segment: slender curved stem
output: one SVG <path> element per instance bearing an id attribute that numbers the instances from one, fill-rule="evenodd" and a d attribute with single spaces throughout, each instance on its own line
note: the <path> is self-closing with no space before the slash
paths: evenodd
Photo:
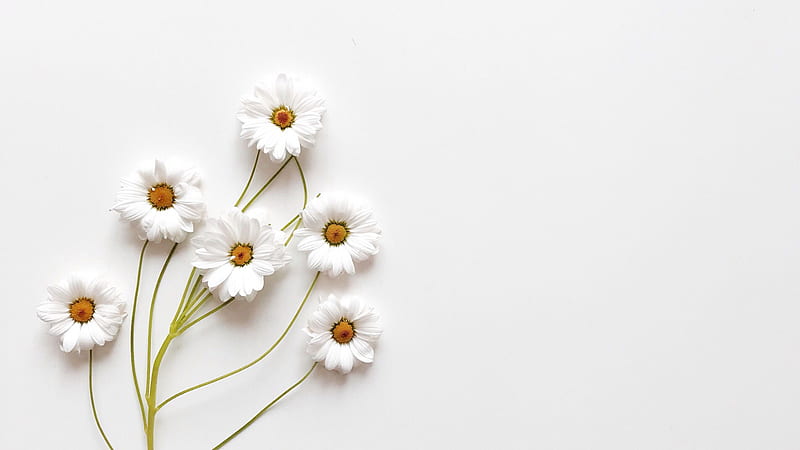
<path id="1" fill-rule="evenodd" d="M 156 409 L 157 411 L 173 400 L 189 392 L 209 385 L 227 378 L 241 372 L 254 365 L 270 354 L 285 337 L 297 319 L 312 291 L 321 273 L 317 272 L 296 312 L 283 332 L 269 349 L 252 361 L 239 368 L 210 380 L 183 390 L 173 395 L 162 402 Z"/>
<path id="2" fill-rule="evenodd" d="M 303 209 L 305 209 L 307 205 L 308 199 L 308 191 L 307 184 L 302 167 L 301 166 L 298 159 L 295 157 L 293 157 L 299 172 L 301 179 L 303 188 L 304 198 L 303 205 Z"/>
<path id="3" fill-rule="evenodd" d="M 183 310 L 183 308 L 187 300 L 187 292 L 188 294 L 190 284 L 193 279 L 197 268 L 193 267 L 187 280 L 185 288 L 182 295 L 177 309 L 171 323 L 175 324 L 180 314 Z"/>
<path id="4" fill-rule="evenodd" d="M 262 415 L 286 395 L 305 381 L 310 375 L 318 364 L 319 363 L 315 362 L 302 378 L 301 378 L 269 403 L 245 424 L 212 449 L 217 450 L 224 446 L 252 424 Z"/>
<path id="5" fill-rule="evenodd" d="M 306 181 L 303 170 L 297 158 L 294 158 L 302 182 L 304 198 L 303 203 L 303 209 L 305 209 L 307 205 L 308 201 L 308 189 Z M 302 223 L 302 218 L 299 213 L 296 217 L 296 222 L 292 231 L 287 239 L 283 245 L 287 247 L 293 238 L 296 231 Z M 282 231 L 286 229 L 294 219 L 282 229 Z"/>
<path id="6" fill-rule="evenodd" d="M 250 175 L 246 184 L 241 194 L 233 206 L 238 206 L 243 199 L 252 182 L 257 166 L 259 158 L 261 151 L 256 148 L 256 155 Z"/>
<path id="7" fill-rule="evenodd" d="M 209 293 L 205 295 L 202 299 L 195 303 L 193 308 L 186 313 L 181 320 L 179 326 L 180 326 L 202 307 L 205 303 L 213 294 L 209 292 Z"/>
<path id="8" fill-rule="evenodd" d="M 135 334 L 135 323 L 139 291 L 141 279 L 143 260 L 146 249 L 149 241 L 145 240 L 140 253 L 137 272 L 135 290 L 132 307 L 130 327 L 130 361 L 133 381 L 140 409 L 144 427 L 146 419 L 143 399 L 140 388 L 136 371 L 134 338 Z"/>
<path id="9" fill-rule="evenodd" d="M 223 308 L 233 302 L 233 299 L 230 299 L 224 302 L 223 302 L 211 310 L 189 323 L 182 327 L 177 333 L 182 334 L 190 328 L 207 317 L 215 313 Z"/>
<path id="10" fill-rule="evenodd" d="M 92 373 L 93 375 L 93 351 L 89 349 L 89 358 L 88 367 L 89 371 L 88 380 L 88 387 L 90 396 L 90 400 L 92 411 L 96 425 L 101 435 L 109 449 L 113 450 L 113 447 L 110 442 L 103 429 L 99 420 L 94 399 L 93 388 Z"/>
<path id="11" fill-rule="evenodd" d="M 157 387 L 159 370 L 164 356 L 170 344 L 177 334 L 169 333 L 165 338 L 157 354 L 153 364 L 153 370 L 149 385 L 149 391 L 147 395 L 148 414 L 147 425 L 145 431 L 147 439 L 147 446 L 148 450 L 154 450 L 155 415 L 157 411 L 156 404 Z"/>
<path id="12" fill-rule="evenodd" d="M 201 285 L 202 279 L 202 275 L 200 275 L 195 281 L 194 286 L 193 284 L 192 290 L 187 300 L 190 299 L 194 299 L 197 292 L 197 290 Z"/>
<path id="13" fill-rule="evenodd" d="M 284 247 L 287 247 L 293 238 L 296 231 L 302 223 L 302 219 L 298 219 L 294 227 L 284 244 Z"/>
<path id="14" fill-rule="evenodd" d="M 186 302 L 183 306 L 183 309 L 179 315 L 176 323 L 183 323 L 187 318 L 187 313 L 195 304 L 198 301 L 202 298 L 204 292 L 208 292 L 206 288 L 202 288 L 201 290 L 197 290 L 200 286 L 200 284 L 203 276 L 199 276 Z"/>
<path id="15" fill-rule="evenodd" d="M 300 219 L 300 214 L 297 214 L 286 224 L 281 228 L 281 231 L 284 231 L 296 221 L 299 219 Z"/>
<path id="16" fill-rule="evenodd" d="M 287 160 L 259 190 L 248 202 L 242 209 L 243 212 L 247 210 L 252 204 L 263 192 L 276 178 L 291 161 L 297 159 L 293 156 Z"/>
<path id="17" fill-rule="evenodd" d="M 151 361 L 153 320 L 155 303 L 160 286 L 167 267 L 179 243 L 175 243 L 171 249 L 163 265 L 154 288 L 153 294 L 151 299 L 148 324 L 147 337 L 147 363 L 146 378 L 147 382 L 146 389 L 146 396 L 149 396 L 151 380 Z"/>

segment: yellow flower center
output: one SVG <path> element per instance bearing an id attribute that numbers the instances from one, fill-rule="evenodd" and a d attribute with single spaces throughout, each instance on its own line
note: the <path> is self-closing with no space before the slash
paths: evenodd
<path id="1" fill-rule="evenodd" d="M 345 344 L 351 341 L 355 335 L 355 331 L 351 323 L 346 319 L 342 318 L 334 327 L 331 331 L 334 340 L 341 344 Z"/>
<path id="2" fill-rule="evenodd" d="M 148 194 L 148 199 L 152 206 L 159 210 L 169 209 L 173 206 L 175 198 L 173 189 L 171 186 L 161 183 L 150 188 L 150 192 Z"/>
<path id="3" fill-rule="evenodd" d="M 253 247 L 248 244 L 238 244 L 233 247 L 230 253 L 231 259 L 234 265 L 239 266 L 243 266 L 249 263 L 252 259 Z"/>
<path id="4" fill-rule="evenodd" d="M 95 307 L 94 306 L 94 302 L 88 298 L 82 297 L 71 303 L 69 308 L 70 312 L 70 316 L 75 322 L 85 323 L 92 319 Z"/>
<path id="5" fill-rule="evenodd" d="M 286 128 L 291 127 L 295 119 L 295 116 L 293 111 L 285 106 L 279 106 L 272 111 L 271 121 L 282 129 Z"/>
<path id="6" fill-rule="evenodd" d="M 342 244 L 345 240 L 349 233 L 345 225 L 346 224 L 331 222 L 326 227 L 324 231 L 324 236 L 326 241 L 331 245 L 336 246 Z"/>

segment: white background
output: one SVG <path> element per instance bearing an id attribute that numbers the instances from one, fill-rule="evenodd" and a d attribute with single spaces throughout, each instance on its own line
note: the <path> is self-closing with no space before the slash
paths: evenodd
<path id="1" fill-rule="evenodd" d="M 329 102 L 318 147 L 301 155 L 313 193 L 345 189 L 369 200 L 385 230 L 381 253 L 355 276 L 321 281 L 317 292 L 362 294 L 380 309 L 386 329 L 373 365 L 345 376 L 320 370 L 228 447 L 232 448 L 463 449 L 800 449 L 800 269 L 799 4 L 793 1 L 684 1 L 450 2 L 428 1 L 201 2 L 1 1 L 0 13 L 0 153 L 2 288 L 2 448 L 104 448 L 90 415 L 86 384 L 86 354 L 63 354 L 33 313 L 48 286 L 76 270 L 99 270 L 131 296 L 139 243 L 110 210 L 120 178 L 148 157 L 179 157 L 202 168 L 210 215 L 219 214 L 238 196 L 254 155 L 238 137 L 237 102 L 258 81 L 282 71 L 308 76 Z M 293 264 L 273 281 L 273 289 L 252 304 L 236 304 L 179 339 L 168 353 L 159 390 L 161 397 L 240 365 L 262 352 L 283 329 L 312 275 L 295 248 Z M 302 374 L 309 364 L 299 326 L 273 355 L 241 375 L 177 400 L 159 413 L 158 448 L 211 448 Z M 96 352 L 96 394 L 102 421 L 119 450 L 144 447 L 128 366 L 128 325 L 116 342 Z M 296 212 L 302 198 L 296 171 L 288 171 L 260 205 L 281 225 Z M 191 248 L 181 247 L 157 302 L 158 343 L 184 283 Z M 145 262 L 144 304 L 168 245 L 155 246 Z M 257 175 L 261 182 L 278 166 L 264 161 Z"/>

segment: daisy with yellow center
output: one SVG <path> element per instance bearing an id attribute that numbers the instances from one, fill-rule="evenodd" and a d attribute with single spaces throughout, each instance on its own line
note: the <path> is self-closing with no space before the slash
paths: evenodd
<path id="1" fill-rule="evenodd" d="M 188 234 L 194 231 L 195 224 L 201 220 L 205 213 L 205 206 L 199 186 L 199 178 L 194 170 L 186 169 L 175 163 L 166 164 L 162 161 L 156 160 L 130 176 L 122 179 L 122 188 L 118 193 L 113 210 L 119 213 L 122 219 L 135 225 L 140 239 L 156 242 L 166 239 L 175 242 L 182 242 Z"/>
<path id="2" fill-rule="evenodd" d="M 193 265 L 199 269 L 208 288 L 223 302 L 231 298 L 241 298 L 251 301 L 264 286 L 265 278 L 289 262 L 290 258 L 286 252 L 283 243 L 283 233 L 273 230 L 271 226 L 262 224 L 258 219 L 247 215 L 237 209 L 232 209 L 218 219 L 210 220 L 208 230 L 194 239 L 193 243 L 196 247 Z"/>
<path id="3" fill-rule="evenodd" d="M 273 161 L 283 161 L 288 154 L 298 156 L 303 149 L 312 148 L 315 142 L 315 136 L 322 128 L 321 120 L 326 110 L 324 100 L 300 80 L 281 73 L 274 82 L 257 84 L 253 94 L 242 98 L 242 106 L 237 115 L 242 124 L 241 137 L 247 140 L 259 150 L 269 155 Z"/>
<path id="4" fill-rule="evenodd" d="M 50 326 L 49 333 L 60 337 L 60 349 L 65 352 L 91 350 L 96 344 L 101 346 L 115 338 L 125 317 L 125 304 L 118 291 L 103 280 L 73 274 L 66 280 L 48 288 L 48 299 L 37 307 L 37 316 Z"/>
<path id="5" fill-rule="evenodd" d="M 336 370 L 345 374 L 350 372 L 356 364 L 361 363 L 369 364 L 374 360 L 374 351 L 373 346 L 383 332 L 379 322 L 379 317 L 372 307 L 366 304 L 357 297 L 343 297 L 339 298 L 331 294 L 325 302 L 321 303 L 317 311 L 312 314 L 307 326 L 304 330 L 310 339 L 307 346 L 307 352 L 314 361 L 323 362 L 327 370 Z"/>
<path id="6" fill-rule="evenodd" d="M 352 275 L 355 271 L 355 262 L 364 260 L 378 252 L 377 242 L 381 234 L 381 230 L 374 218 L 370 209 L 364 207 L 352 199 L 342 194 L 326 194 L 314 199 L 301 214 L 302 227 L 296 231 L 295 235 L 302 238 L 298 245 L 299 250 L 308 252 L 308 264 L 311 269 L 324 272 L 331 276 L 337 276 L 344 272 Z"/>

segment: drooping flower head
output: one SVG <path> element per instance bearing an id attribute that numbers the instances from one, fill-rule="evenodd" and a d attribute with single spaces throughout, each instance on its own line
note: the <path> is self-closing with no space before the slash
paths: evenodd
<path id="1" fill-rule="evenodd" d="M 308 264 L 311 269 L 326 272 L 331 276 L 337 276 L 344 272 L 352 275 L 355 271 L 354 261 L 362 261 L 378 252 L 377 242 L 382 231 L 374 218 L 371 210 L 342 194 L 326 194 L 314 199 L 301 214 L 302 226 L 295 234 L 303 238 L 298 245 L 299 250 L 309 252 Z"/>
<path id="2" fill-rule="evenodd" d="M 270 275 L 290 261 L 282 241 L 282 233 L 237 209 L 232 209 L 219 218 L 209 220 L 209 229 L 191 240 L 196 248 L 193 266 L 199 269 L 208 288 L 221 302 L 232 298 L 241 298 L 251 301 L 264 286 L 265 277 Z"/>
<path id="3" fill-rule="evenodd" d="M 122 219 L 134 224 L 140 239 L 156 242 L 166 239 L 175 242 L 182 242 L 194 229 L 194 225 L 202 219 L 205 213 L 205 205 L 199 186 L 199 177 L 193 169 L 187 169 L 173 163 L 168 165 L 161 161 L 156 160 L 122 180 L 122 187 L 117 196 L 117 200 L 112 209 L 120 214 Z"/>
<path id="4" fill-rule="evenodd" d="M 373 344 L 377 341 L 382 333 L 378 315 L 372 306 L 366 304 L 356 297 L 346 297 L 338 298 L 331 293 L 326 301 L 322 303 L 309 320 L 307 326 L 304 330 L 310 338 L 306 350 L 313 360 L 319 362 L 324 361 L 325 368 L 329 370 L 337 370 L 344 374 L 349 373 L 357 361 L 364 363 L 371 363 L 374 358 Z"/>
<path id="5" fill-rule="evenodd" d="M 324 100 L 300 80 L 281 73 L 273 83 L 260 83 L 255 86 L 254 94 L 242 97 L 242 106 L 236 117 L 242 122 L 241 137 L 268 155 L 274 161 L 283 161 L 288 153 L 297 157 L 303 148 L 312 148 L 315 142 L 315 136 L 322 128 L 321 118 L 326 110 Z"/>
<path id="6" fill-rule="evenodd" d="M 125 317 L 125 303 L 116 289 L 103 280 L 80 275 L 72 275 L 61 283 L 47 287 L 48 299 L 37 307 L 37 314 L 40 319 L 50 325 L 49 333 L 60 337 L 60 349 L 65 352 L 89 350 L 96 345 L 101 346 L 115 338 Z"/>

